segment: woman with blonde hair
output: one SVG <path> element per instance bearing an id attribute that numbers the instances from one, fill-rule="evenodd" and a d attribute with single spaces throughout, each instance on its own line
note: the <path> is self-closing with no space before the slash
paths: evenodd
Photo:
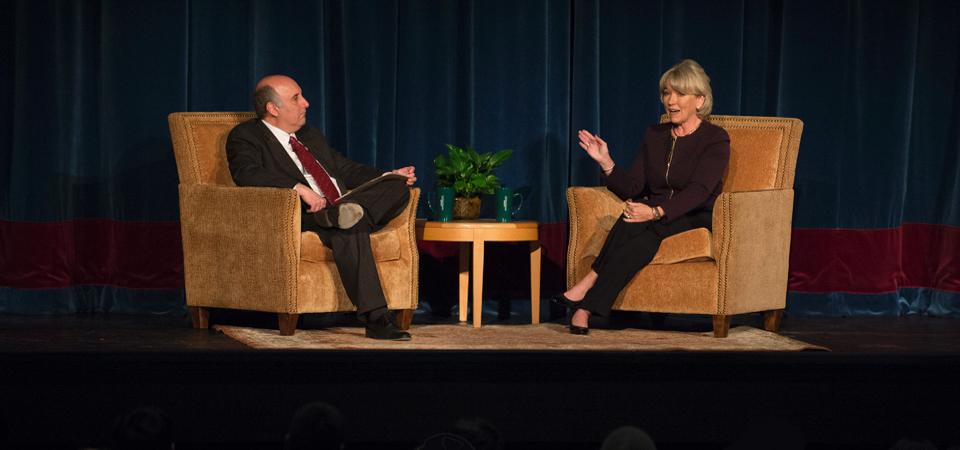
<path id="1" fill-rule="evenodd" d="M 661 100 L 669 122 L 648 127 L 632 165 L 628 167 L 618 166 L 610 156 L 607 142 L 586 130 L 579 130 L 579 144 L 598 165 L 606 177 L 606 187 L 623 200 L 623 212 L 611 230 L 590 272 L 567 291 L 552 300 L 574 310 L 570 323 L 571 334 L 587 335 L 589 318 L 593 314 L 607 316 L 618 294 L 639 271 L 651 261 L 666 237 L 695 228 L 711 227 L 713 205 L 722 188 L 722 178 L 729 160 L 729 137 L 724 129 L 707 121 L 712 110 L 713 98 L 709 77 L 697 62 L 687 58 L 663 73 L 659 84 Z"/>

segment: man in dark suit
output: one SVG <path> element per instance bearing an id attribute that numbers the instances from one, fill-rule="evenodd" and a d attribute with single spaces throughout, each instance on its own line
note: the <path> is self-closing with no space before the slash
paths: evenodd
<path id="1" fill-rule="evenodd" d="M 317 232 L 324 244 L 331 248 L 341 279 L 349 298 L 358 307 L 358 317 L 365 323 L 367 336 L 376 339 L 407 340 L 410 334 L 396 327 L 387 306 L 372 253 L 369 235 L 385 225 L 405 208 L 409 200 L 409 188 L 416 180 L 414 167 L 410 166 L 388 172 L 404 176 L 381 182 L 371 189 L 352 194 L 348 201 L 338 202 L 340 196 L 363 183 L 383 175 L 384 171 L 348 159 L 329 146 L 320 130 L 306 125 L 306 111 L 309 105 L 296 81 L 282 74 L 263 77 L 256 85 L 253 101 L 257 118 L 237 125 L 230 133 L 226 146 L 230 170 L 236 184 L 240 186 L 261 186 L 293 189 L 300 195 L 302 210 L 302 229 Z"/>

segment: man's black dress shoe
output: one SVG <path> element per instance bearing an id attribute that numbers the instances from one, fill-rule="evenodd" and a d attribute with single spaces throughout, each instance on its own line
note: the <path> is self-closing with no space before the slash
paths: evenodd
<path id="1" fill-rule="evenodd" d="M 387 340 L 406 341 L 411 340 L 411 335 L 407 332 L 399 329 L 390 319 L 389 314 L 381 314 L 378 319 L 367 323 L 365 327 L 365 334 L 367 338 L 382 340 Z"/>

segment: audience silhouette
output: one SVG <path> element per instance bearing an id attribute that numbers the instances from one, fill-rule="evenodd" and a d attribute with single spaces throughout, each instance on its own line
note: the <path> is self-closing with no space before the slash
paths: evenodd
<path id="1" fill-rule="evenodd" d="M 490 422 L 481 418 L 464 418 L 456 421 L 448 430 L 429 436 L 416 450 L 446 449 L 451 450 L 455 449 L 470 450 L 502 450 L 503 442 L 499 430 Z"/>
<path id="2" fill-rule="evenodd" d="M 624 426 L 614 430 L 606 437 L 601 446 L 601 450 L 656 450 L 656 446 L 651 438 L 645 431 L 633 426 Z"/>
<path id="3" fill-rule="evenodd" d="M 158 407 L 150 406 L 140 406 L 125 413 L 115 420 L 113 431 L 113 450 L 170 450 L 174 448 L 172 422 L 165 412 Z"/>
<path id="4" fill-rule="evenodd" d="M 315 401 L 303 405 L 293 414 L 282 444 L 283 450 L 342 450 L 346 449 L 343 414 L 335 407 L 325 402 Z M 155 406 L 139 406 L 120 415 L 113 423 L 111 446 L 101 450 L 175 450 L 173 422 L 163 410 Z M 461 418 L 446 430 L 428 436 L 414 450 L 503 450 L 505 445 L 500 432 L 491 422 L 481 418 Z M 806 449 L 804 436 L 797 424 L 782 417 L 766 416 L 752 418 L 747 421 L 740 439 L 724 448 L 728 450 L 755 449 Z M 655 442 L 647 432 L 635 426 L 627 425 L 612 430 L 601 443 L 600 450 L 656 450 Z M 890 450 L 937 450 L 938 446 L 928 439 L 906 436 L 889 446 Z M 6 422 L 0 416 L 0 448 L 6 448 L 9 429 Z M 960 445 L 951 443 L 946 450 L 960 450 Z M 81 447 L 81 450 L 99 450 L 93 447 Z"/>
<path id="5" fill-rule="evenodd" d="M 502 450 L 503 444 L 500 433 L 494 425 L 488 421 L 480 418 L 471 418 L 467 419 L 460 419 L 454 425 L 451 431 L 455 434 L 459 435 L 467 439 L 476 450 Z"/>
<path id="6" fill-rule="evenodd" d="M 284 439 L 284 450 L 338 450 L 344 448 L 344 434 L 343 417 L 339 410 L 332 405 L 322 402 L 311 402 L 301 407 L 294 415 L 290 423 L 288 431 Z"/>
<path id="7" fill-rule="evenodd" d="M 430 436 L 415 450 L 477 450 L 465 437 L 449 432 L 441 432 Z"/>

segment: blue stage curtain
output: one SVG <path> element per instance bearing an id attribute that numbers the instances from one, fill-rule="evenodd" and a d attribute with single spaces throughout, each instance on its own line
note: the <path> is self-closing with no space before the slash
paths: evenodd
<path id="1" fill-rule="evenodd" d="M 325 131 L 333 145 L 352 158 L 387 169 L 413 163 L 427 192 L 434 180 L 431 161 L 449 143 L 473 146 L 483 151 L 512 148 L 516 153 L 498 172 L 504 183 L 527 192 L 521 217 L 544 223 L 546 294 L 562 288 L 567 185 L 599 185 L 601 174 L 575 143 L 577 129 L 599 132 L 610 144 L 615 160 L 628 165 L 646 127 L 660 118 L 657 83 L 662 72 L 683 58 L 697 59 L 712 77 L 716 114 L 796 116 L 806 122 L 797 169 L 794 226 L 817 245 L 820 230 L 851 232 L 848 242 L 874 230 L 892 230 L 893 246 L 925 245 L 910 257 L 924 260 L 906 269 L 902 249 L 885 250 L 878 261 L 807 259 L 792 266 L 790 310 L 810 314 L 957 314 L 960 309 L 960 135 L 960 5 L 952 1 L 748 0 L 636 2 L 628 0 L 438 1 L 76 0 L 16 0 L 0 4 L 0 101 L 5 106 L 0 114 L 0 312 L 135 311 L 141 298 L 144 312 L 182 311 L 182 260 L 167 248 L 179 246 L 176 171 L 165 118 L 169 112 L 248 110 L 252 84 L 266 73 L 287 73 L 299 81 L 310 104 L 309 122 Z M 896 278 L 867 293 L 851 282 L 816 283 L 832 274 L 815 272 L 834 263 L 850 269 L 853 279 Z M 929 225 L 929 232 L 900 233 L 904 224 Z"/>

